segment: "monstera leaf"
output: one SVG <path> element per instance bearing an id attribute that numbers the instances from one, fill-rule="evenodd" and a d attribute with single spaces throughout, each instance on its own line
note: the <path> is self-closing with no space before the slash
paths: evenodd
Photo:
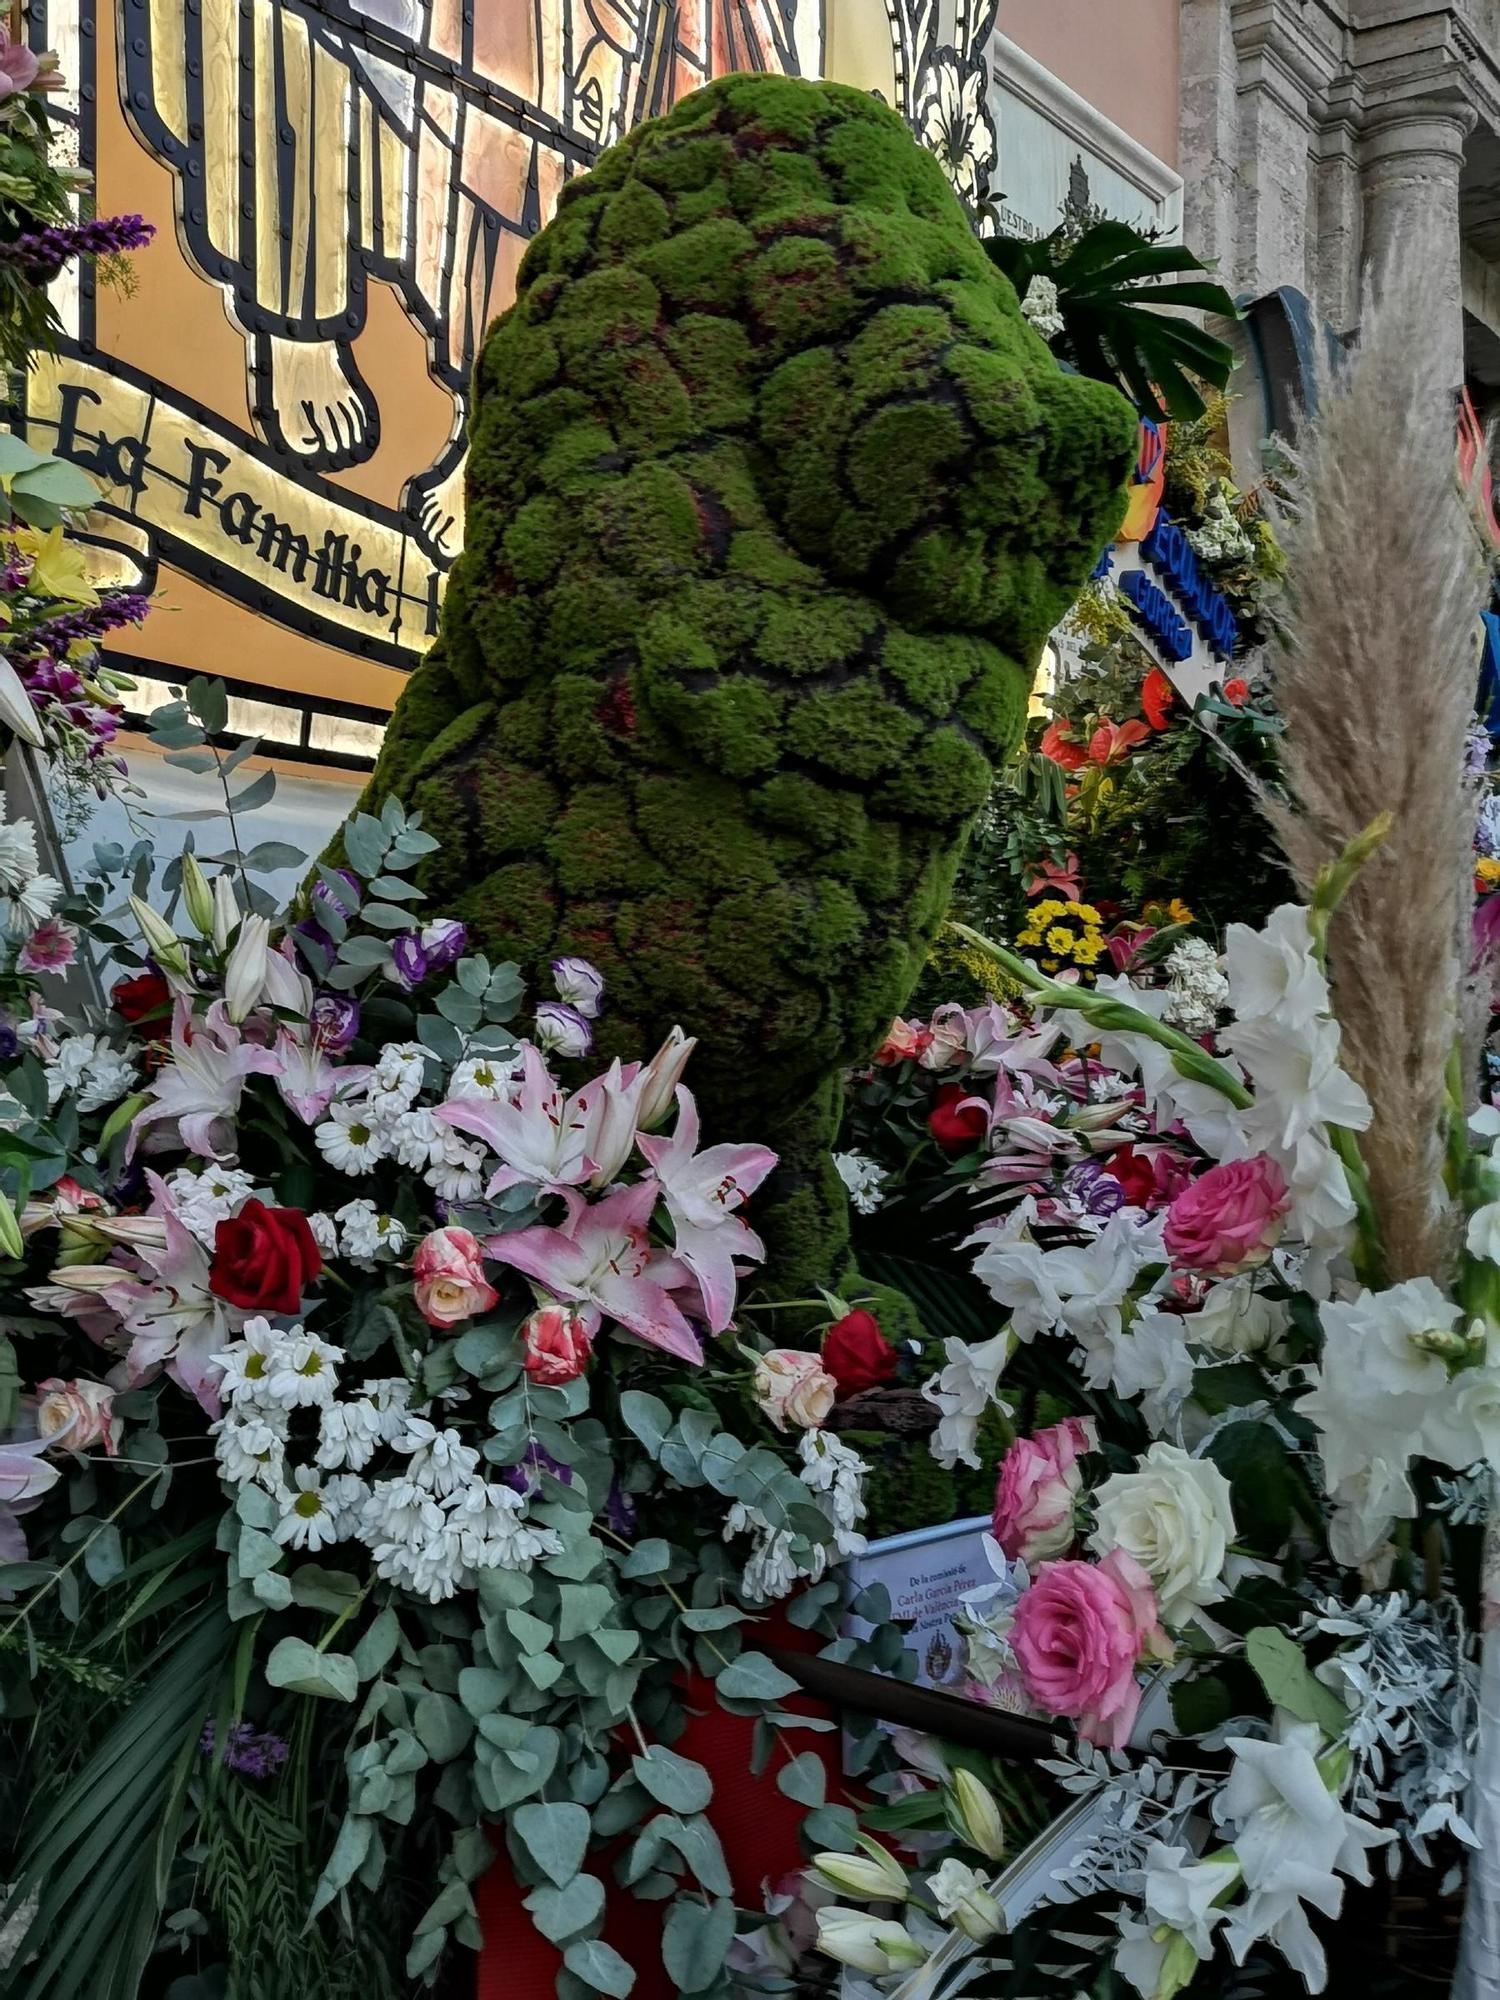
<path id="1" fill-rule="evenodd" d="M 1190 421 L 1204 414 L 1204 402 L 1192 376 L 1223 389 L 1233 366 L 1233 350 L 1188 320 L 1160 309 L 1165 306 L 1191 307 L 1234 319 L 1238 312 L 1230 295 L 1215 282 L 1191 279 L 1164 282 L 1171 274 L 1206 270 L 1202 262 L 1181 246 L 1154 244 L 1126 224 L 1106 219 L 1069 241 L 1065 227 L 1035 241 L 995 236 L 985 239 L 986 252 L 1024 299 L 1034 277 L 1049 279 L 1057 288 L 1057 310 L 1064 322 L 1057 348 L 1082 374 L 1122 386 L 1143 413 Z"/>

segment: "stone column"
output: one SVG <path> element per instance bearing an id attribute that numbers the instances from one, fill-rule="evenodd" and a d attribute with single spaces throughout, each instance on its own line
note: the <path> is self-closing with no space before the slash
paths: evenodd
<path id="1" fill-rule="evenodd" d="M 1364 207 L 1363 264 L 1367 276 L 1417 242 L 1438 259 L 1439 277 L 1432 305 L 1432 337 L 1443 353 L 1445 376 L 1456 391 L 1464 374 L 1459 183 L 1465 140 L 1475 121 L 1475 110 L 1462 97 L 1445 94 L 1398 96 L 1367 104 L 1360 146 L 1360 172 Z"/>

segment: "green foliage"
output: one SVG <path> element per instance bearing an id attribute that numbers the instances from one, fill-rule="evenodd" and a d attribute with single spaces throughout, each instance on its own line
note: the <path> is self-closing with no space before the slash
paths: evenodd
<path id="1" fill-rule="evenodd" d="M 478 942 L 534 972 L 559 951 L 589 956 L 611 982 L 602 1053 L 640 1054 L 677 1022 L 700 1039 L 692 1076 L 710 1133 L 755 1129 L 783 1158 L 761 1205 L 773 1290 L 801 1299 L 844 1278 L 847 1205 L 828 1160 L 839 1068 L 866 1055 L 909 995 L 948 903 L 963 836 L 1018 732 L 1033 661 L 1118 519 L 1134 426 L 1114 392 L 1060 371 L 978 244 L 938 165 L 871 96 L 831 84 L 742 76 L 715 83 L 634 132 L 574 182 L 523 261 L 515 304 L 491 332 L 476 374 L 465 553 L 453 573 L 438 645 L 407 686 L 365 803 L 401 794 L 443 843 L 421 886 L 468 921 Z"/>
<path id="2" fill-rule="evenodd" d="M 1051 280 L 1057 291 L 1057 311 L 1063 321 L 1060 349 L 1087 377 L 1120 385 L 1141 411 L 1182 420 L 1202 417 L 1206 406 L 1194 376 L 1222 390 L 1234 366 L 1233 349 L 1191 321 L 1161 307 L 1192 308 L 1235 320 L 1239 311 L 1222 285 L 1197 279 L 1160 282 L 1175 273 L 1205 271 L 1208 267 L 1181 246 L 1158 245 L 1120 221 L 1105 218 L 1077 232 L 1066 222 L 1046 237 L 1034 240 L 996 234 L 985 239 L 985 250 L 1023 298 L 1035 277 Z"/>

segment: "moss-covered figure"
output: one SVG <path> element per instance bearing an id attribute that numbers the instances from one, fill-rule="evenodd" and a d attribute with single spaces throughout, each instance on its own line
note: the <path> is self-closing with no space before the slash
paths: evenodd
<path id="1" fill-rule="evenodd" d="M 464 554 L 453 574 L 438 642 L 397 709 L 366 803 L 396 792 L 443 842 L 426 884 L 436 908 L 464 915 L 481 944 L 537 972 L 558 952 L 592 958 L 610 982 L 602 1052 L 645 1053 L 675 1021 L 700 1038 L 690 1074 L 710 1131 L 767 1141 L 784 1161 L 756 1216 L 772 1241 L 771 1291 L 802 1300 L 848 1276 L 845 1199 L 829 1160 L 840 1068 L 869 1054 L 911 991 L 946 907 L 965 831 L 1020 729 L 1034 660 L 1120 518 L 1136 420 L 1116 393 L 1060 371 L 978 244 L 939 167 L 892 112 L 852 88 L 771 77 L 727 77 L 634 131 L 573 184 L 522 262 L 516 302 L 490 332 L 477 368 Z"/>

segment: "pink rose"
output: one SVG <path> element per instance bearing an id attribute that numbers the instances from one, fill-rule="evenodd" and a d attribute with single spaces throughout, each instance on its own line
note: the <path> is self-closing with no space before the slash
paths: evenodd
<path id="1" fill-rule="evenodd" d="M 101 1443 L 106 1456 L 114 1457 L 122 1425 L 113 1415 L 113 1390 L 106 1385 L 92 1381 L 49 1378 L 37 1384 L 38 1401 L 36 1419 L 39 1436 L 48 1441 L 47 1450 L 84 1452 Z"/>
<path id="2" fill-rule="evenodd" d="M 883 1042 L 872 1059 L 878 1066 L 893 1066 L 903 1061 L 919 1059 L 931 1039 L 930 1032 L 919 1023 L 906 1021 L 898 1016 L 892 1023 Z"/>
<path id="3" fill-rule="evenodd" d="M 946 1003 L 935 1010 L 927 1027 L 927 1042 L 918 1055 L 919 1066 L 934 1071 L 951 1066 L 966 1054 L 968 1023 L 965 1011 L 955 1003 Z"/>
<path id="4" fill-rule="evenodd" d="M 1166 1250 L 1176 1264 L 1224 1277 L 1262 1264 L 1280 1236 L 1289 1196 L 1282 1170 L 1265 1154 L 1251 1159 L 1215 1165 L 1175 1196 L 1168 1210 L 1164 1238 Z"/>
<path id="5" fill-rule="evenodd" d="M 541 1386 L 559 1386 L 579 1377 L 587 1364 L 592 1348 L 592 1335 L 584 1320 L 572 1309 L 559 1303 L 539 1308 L 528 1317 L 521 1330 L 525 1374 Z"/>
<path id="6" fill-rule="evenodd" d="M 430 1232 L 417 1248 L 413 1263 L 415 1302 L 429 1324 L 445 1328 L 488 1310 L 495 1304 L 498 1294 L 484 1279 L 480 1243 L 469 1230 L 448 1226 Z"/>
<path id="7" fill-rule="evenodd" d="M 837 1397 L 837 1382 L 823 1366 L 820 1355 L 804 1351 L 780 1349 L 758 1356 L 753 1391 L 761 1410 L 779 1430 L 787 1430 L 788 1422 L 803 1429 L 819 1428 Z"/>
<path id="8" fill-rule="evenodd" d="M 1097 1434 L 1093 1419 L 1070 1418 L 1029 1438 L 1016 1439 L 1002 1461 L 995 1499 L 991 1532 L 1007 1558 L 1031 1564 L 1065 1554 L 1074 1541 L 1074 1502 L 1083 1482 L 1076 1463 L 1083 1454 L 1097 1449 Z"/>
<path id="9" fill-rule="evenodd" d="M 1134 1670 L 1144 1654 L 1165 1660 L 1171 1648 L 1160 1626 L 1155 1595 L 1145 1570 L 1118 1548 L 1097 1564 L 1065 1560 L 1044 1564 L 1017 1603 L 1010 1641 L 1029 1695 L 1050 1714 L 1074 1718 L 1085 1741 L 1119 1749 L 1129 1740 L 1141 1697 Z"/>

